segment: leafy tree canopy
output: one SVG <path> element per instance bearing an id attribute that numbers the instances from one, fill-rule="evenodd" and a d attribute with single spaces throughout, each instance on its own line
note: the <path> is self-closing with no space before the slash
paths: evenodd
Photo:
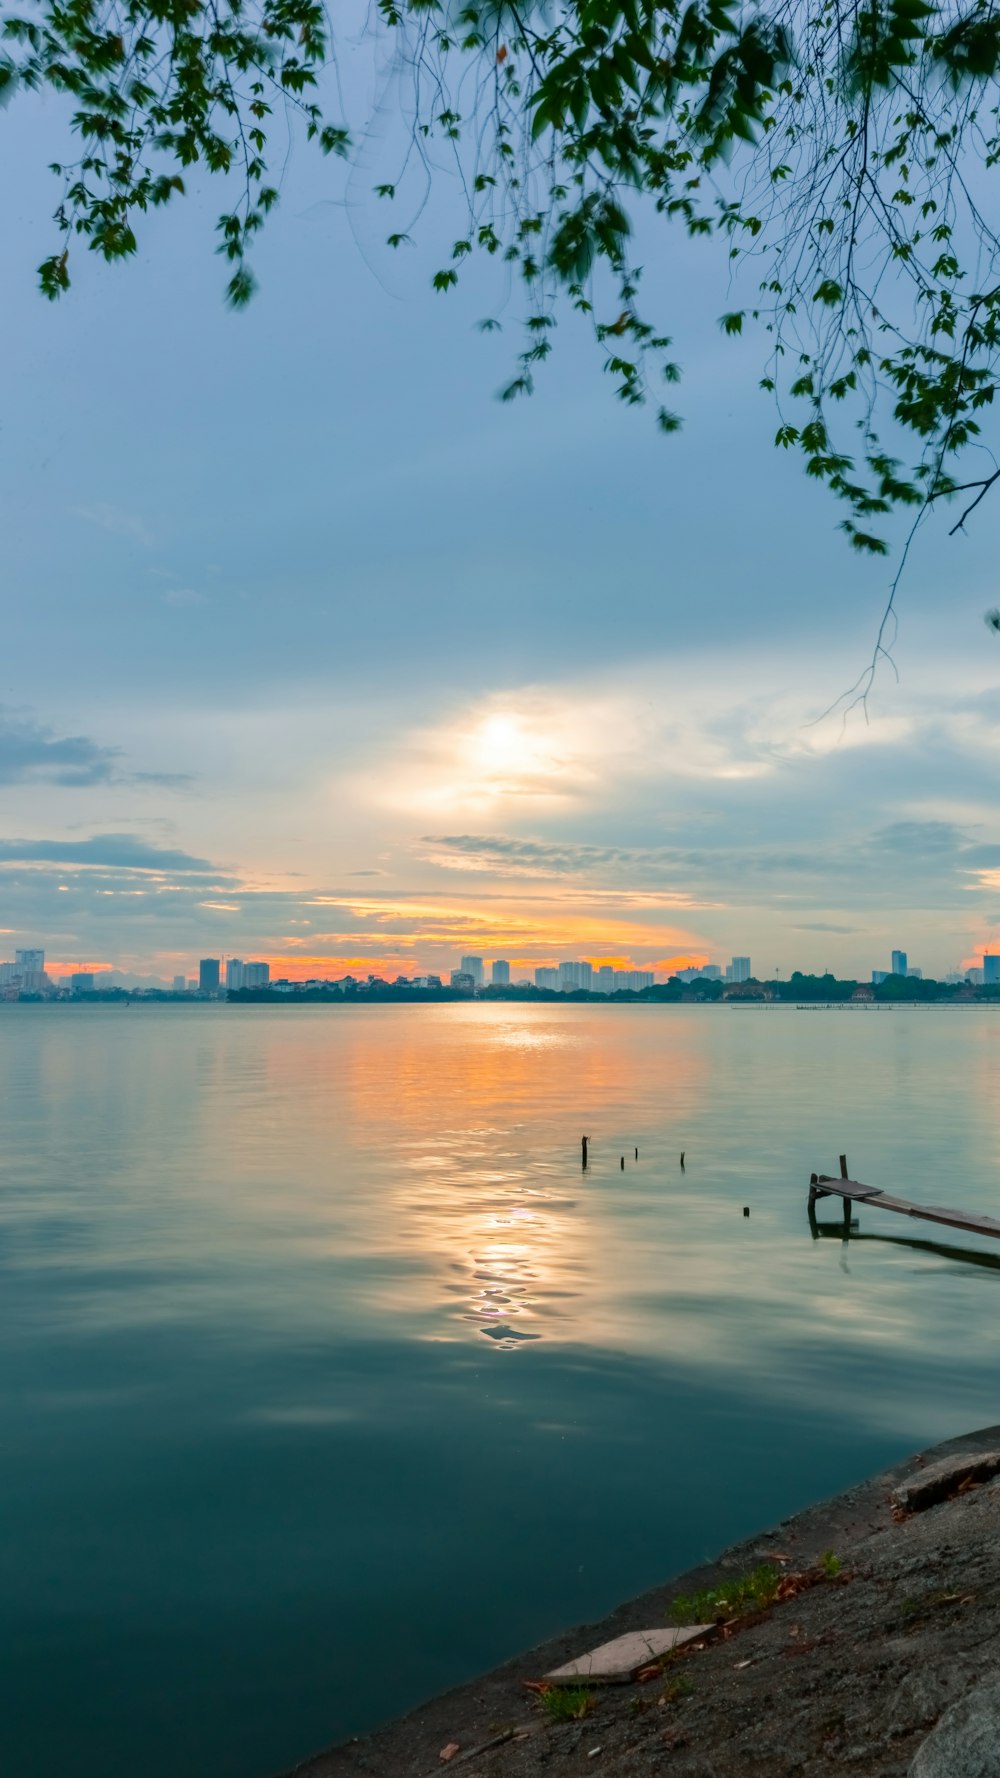
<path id="1" fill-rule="evenodd" d="M 429 177 L 445 144 L 461 180 L 456 237 L 433 283 L 446 293 L 476 252 L 512 267 L 525 291 L 527 337 L 504 397 L 529 393 L 564 303 L 587 315 L 620 399 L 653 405 L 662 431 L 675 432 L 681 418 L 656 392 L 680 380 L 669 338 L 642 307 L 631 216 L 641 199 L 690 236 L 717 236 L 735 261 L 751 260 L 752 305 L 721 316 L 730 335 L 758 326 L 764 345 L 763 386 L 778 403 L 777 442 L 844 503 L 844 527 L 857 549 L 884 553 L 883 520 L 896 507 L 922 514 L 940 496 L 964 493 L 962 521 L 998 478 L 980 431 L 995 394 L 1000 336 L 1000 241 L 990 221 L 989 176 L 1000 154 L 1000 10 L 984 0 L 575 0 L 378 0 L 368 28 L 392 35 L 412 80 L 413 131 L 396 178 L 375 188 L 390 209 L 408 204 L 413 167 Z M 42 290 L 54 299 L 69 287 L 77 241 L 112 261 L 134 254 L 142 213 L 183 193 L 186 169 L 199 163 L 224 179 L 229 197 L 218 226 L 234 306 L 251 296 L 251 244 L 279 195 L 271 168 L 285 148 L 276 115 L 290 113 L 324 154 L 352 155 L 349 127 L 328 105 L 337 45 L 324 7 L 310 0 L 30 0 L 27 11 L 2 14 L 0 99 L 47 87 L 69 97 L 79 158 L 52 168 L 61 183 L 57 250 L 39 267 Z M 390 227 L 390 245 L 408 240 L 420 203 Z"/>

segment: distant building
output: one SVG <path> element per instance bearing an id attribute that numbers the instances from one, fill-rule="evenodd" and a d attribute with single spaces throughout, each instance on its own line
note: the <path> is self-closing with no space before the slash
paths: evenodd
<path id="1" fill-rule="evenodd" d="M 871 981 L 873 986 L 878 985 L 886 980 L 889 972 L 883 970 L 873 969 L 871 973 Z"/>
<path id="2" fill-rule="evenodd" d="M 995 985 L 1000 984 L 1000 953 L 993 953 L 985 952 L 983 959 L 983 981 L 985 985 Z"/>
<path id="3" fill-rule="evenodd" d="M 269 985 L 270 979 L 269 964 L 265 961 L 251 961 L 243 964 L 243 988 L 257 988 Z"/>
<path id="4" fill-rule="evenodd" d="M 450 978 L 450 984 L 453 989 L 457 989 L 470 995 L 474 993 L 477 985 L 475 978 L 471 971 L 461 970 L 452 970 Z"/>
<path id="5" fill-rule="evenodd" d="M 710 964 L 706 964 L 700 971 L 701 978 L 707 980 L 713 980 L 717 981 L 722 979 L 722 970 L 721 966 Z"/>
<path id="6" fill-rule="evenodd" d="M 70 977 L 70 987 L 73 992 L 86 993 L 93 992 L 95 987 L 95 978 L 93 972 L 74 972 Z"/>
<path id="7" fill-rule="evenodd" d="M 493 986 L 505 987 L 510 985 L 510 964 L 508 960 L 498 959 L 493 961 L 491 971 L 491 981 Z"/>
<path id="8" fill-rule="evenodd" d="M 614 972 L 614 987 L 616 991 L 627 991 L 638 992 L 653 985 L 654 981 L 654 972 L 638 970 L 622 970 Z"/>
<path id="9" fill-rule="evenodd" d="M 559 990 L 559 969 L 551 967 L 543 966 L 535 969 L 534 974 L 534 980 L 536 988 Z"/>
<path id="10" fill-rule="evenodd" d="M 751 971 L 751 959 L 745 956 L 740 957 L 734 956 L 730 965 L 726 967 L 725 979 L 728 983 L 737 984 L 746 982 L 750 979 Z"/>
<path id="11" fill-rule="evenodd" d="M 23 993 L 43 993 L 51 988 L 51 984 L 45 974 L 44 969 L 45 953 L 43 949 L 17 949 L 15 953 L 15 958 L 7 980 L 8 985 L 19 988 Z"/>
<path id="12" fill-rule="evenodd" d="M 901 950 L 893 950 L 891 954 L 891 974 L 904 977 L 907 973 L 908 961 L 906 952 Z"/>
<path id="13" fill-rule="evenodd" d="M 244 964 L 242 960 L 237 958 L 229 958 L 226 963 L 225 983 L 227 991 L 238 991 L 244 987 Z"/>
<path id="14" fill-rule="evenodd" d="M 218 994 L 220 987 L 220 959 L 207 958 L 199 960 L 199 970 L 198 987 L 200 992 L 206 994 Z"/>
<path id="15" fill-rule="evenodd" d="M 614 968 L 610 965 L 603 965 L 596 970 L 594 981 L 594 986 L 598 992 L 608 994 L 614 993 Z"/>
<path id="16" fill-rule="evenodd" d="M 481 957 L 469 955 L 462 957 L 459 972 L 470 975 L 476 988 L 482 987 L 484 983 L 484 976 L 483 961 Z"/>
<path id="17" fill-rule="evenodd" d="M 593 984 L 594 968 L 588 960 L 566 960 L 559 965 L 558 976 L 559 991 L 569 992 L 579 989 L 591 990 Z"/>
<path id="18" fill-rule="evenodd" d="M 974 986 L 985 985 L 985 971 L 983 967 L 974 967 L 968 971 L 965 978 L 967 982 Z"/>
<path id="19" fill-rule="evenodd" d="M 922 968 L 908 967 L 906 971 L 907 979 L 922 980 L 923 976 Z"/>
<path id="20" fill-rule="evenodd" d="M 175 975 L 173 978 L 173 992 L 179 994 L 186 992 L 186 981 L 184 975 Z"/>

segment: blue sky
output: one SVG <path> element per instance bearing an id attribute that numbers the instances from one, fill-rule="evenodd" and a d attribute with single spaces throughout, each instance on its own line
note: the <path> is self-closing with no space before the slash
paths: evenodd
<path id="1" fill-rule="evenodd" d="M 12 181 L 3 196 L 3 280 L 7 346 L 0 455 L 5 644 L 0 695 L 2 946 L 43 942 L 51 958 L 168 977 L 207 953 L 270 957 L 281 971 L 442 968 L 467 949 L 529 965 L 575 954 L 666 966 L 671 958 L 749 952 L 759 973 L 796 966 L 865 974 L 899 944 L 927 971 L 944 972 L 992 941 L 1000 924 L 1000 834 L 996 823 L 1000 655 L 981 618 L 997 600 L 993 513 L 986 507 L 966 538 L 947 540 L 945 516 L 929 525 L 902 586 L 896 666 L 878 677 L 869 712 L 818 721 L 869 657 L 892 570 L 850 553 L 833 507 L 772 444 L 775 412 L 758 388 L 761 340 L 723 338 L 716 317 L 733 304 L 723 252 L 643 222 L 646 301 L 676 341 L 684 431 L 664 440 L 648 415 L 619 408 L 590 338 L 567 316 L 532 401 L 497 402 L 519 343 L 520 301 L 475 267 L 457 293 L 435 294 L 429 277 L 455 235 L 457 192 L 442 181 L 410 251 L 383 248 L 387 218 L 367 193 L 385 147 L 381 124 L 349 170 L 294 149 L 256 263 L 260 292 L 246 313 L 227 312 L 212 230 L 222 197 L 193 181 L 186 201 L 144 223 L 137 262 L 111 270 L 77 250 L 73 292 L 53 307 L 36 295 L 33 269 L 52 246 L 59 108 L 29 99 L 3 113 Z M 345 77 L 359 116 L 368 104 L 372 72 L 361 51 Z M 504 331 L 485 337 L 474 324 L 499 313 Z"/>

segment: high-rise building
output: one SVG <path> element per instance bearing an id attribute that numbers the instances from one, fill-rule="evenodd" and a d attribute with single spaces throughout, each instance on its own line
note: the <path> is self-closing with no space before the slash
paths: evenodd
<path id="1" fill-rule="evenodd" d="M 499 959 L 492 961 L 491 980 L 493 986 L 508 986 L 510 982 L 510 964 L 508 960 Z"/>
<path id="2" fill-rule="evenodd" d="M 184 975 L 175 975 L 173 978 L 173 992 L 178 994 L 186 992 L 186 983 Z"/>
<path id="3" fill-rule="evenodd" d="M 45 949 L 16 949 L 15 954 L 15 970 L 20 973 L 43 973 L 44 967 Z"/>
<path id="4" fill-rule="evenodd" d="M 711 964 L 707 964 L 700 970 L 701 979 L 719 981 L 722 977 L 722 970 L 720 966 Z"/>
<path id="5" fill-rule="evenodd" d="M 475 987 L 482 987 L 484 982 L 483 961 L 481 957 L 469 955 L 462 957 L 460 965 L 460 973 L 471 975 Z"/>
<path id="6" fill-rule="evenodd" d="M 871 981 L 873 985 L 878 985 L 884 981 L 887 977 L 888 972 L 874 968 L 871 973 Z"/>
<path id="7" fill-rule="evenodd" d="M 200 992 L 206 994 L 218 994 L 220 987 L 220 959 L 207 958 L 199 960 L 199 974 L 198 987 Z"/>
<path id="8" fill-rule="evenodd" d="M 95 978 L 93 972 L 74 972 L 70 977 L 70 987 L 73 992 L 85 993 L 94 991 L 95 985 Z"/>
<path id="9" fill-rule="evenodd" d="M 593 965 L 587 960 L 566 960 L 559 965 L 558 976 L 558 985 L 561 992 L 569 992 L 579 989 L 591 990 L 593 983 Z"/>
<path id="10" fill-rule="evenodd" d="M 452 988 L 457 989 L 465 993 L 472 994 L 477 986 L 474 976 L 470 971 L 462 970 L 452 970 L 450 978 L 450 984 Z"/>
<path id="11" fill-rule="evenodd" d="M 654 981 L 654 972 L 638 970 L 623 970 L 614 972 L 614 986 L 616 991 L 627 991 L 638 992 L 653 985 Z"/>
<path id="12" fill-rule="evenodd" d="M 239 991 L 244 985 L 244 964 L 242 960 L 237 958 L 229 958 L 226 963 L 225 983 L 227 991 Z"/>
<path id="13" fill-rule="evenodd" d="M 594 985 L 598 992 L 608 994 L 614 992 L 614 968 L 610 965 L 602 965 L 597 969 Z"/>
<path id="14" fill-rule="evenodd" d="M 1000 953 L 993 953 L 985 952 L 983 959 L 983 978 L 984 984 L 1000 984 Z"/>
<path id="15" fill-rule="evenodd" d="M 751 961 L 749 957 L 742 957 L 734 956 L 730 965 L 726 967 L 725 978 L 728 983 L 742 983 L 750 980 L 751 970 Z"/>
<path id="16" fill-rule="evenodd" d="M 922 968 L 908 966 L 906 972 L 907 979 L 912 979 L 919 980 L 923 979 L 922 972 Z"/>
<path id="17" fill-rule="evenodd" d="M 552 967 L 542 966 L 536 968 L 534 972 L 534 981 L 537 988 L 558 990 L 559 986 L 559 970 Z"/>
<path id="18" fill-rule="evenodd" d="M 891 954 L 891 974 L 898 976 L 905 976 L 907 972 L 908 962 L 906 952 L 901 950 L 893 950 Z"/>
<path id="19" fill-rule="evenodd" d="M 243 964 L 243 987 L 248 988 L 256 988 L 269 985 L 269 964 L 265 961 L 250 961 Z"/>

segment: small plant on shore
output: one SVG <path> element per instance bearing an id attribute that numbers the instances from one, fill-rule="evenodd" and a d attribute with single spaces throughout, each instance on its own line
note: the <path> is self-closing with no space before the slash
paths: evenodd
<path id="1" fill-rule="evenodd" d="M 672 1602 L 670 1614 L 680 1624 L 705 1623 L 746 1615 L 770 1607 L 776 1600 L 782 1576 L 778 1569 L 768 1563 L 740 1576 L 735 1577 L 719 1586 L 692 1594 L 677 1596 Z"/>
<path id="2" fill-rule="evenodd" d="M 828 1550 L 819 1557 L 818 1565 L 827 1578 L 834 1578 L 842 1572 L 843 1564 L 841 1560 L 832 1550 Z"/>
<path id="3" fill-rule="evenodd" d="M 582 1719 L 595 1708 L 596 1702 L 592 1691 L 584 1687 L 561 1687 L 553 1686 L 541 1694 L 541 1703 L 546 1713 L 553 1721 L 562 1722 Z"/>
<path id="4" fill-rule="evenodd" d="M 686 1673 L 679 1673 L 667 1681 L 657 1701 L 661 1705 L 671 1705 L 694 1692 L 693 1682 Z"/>

